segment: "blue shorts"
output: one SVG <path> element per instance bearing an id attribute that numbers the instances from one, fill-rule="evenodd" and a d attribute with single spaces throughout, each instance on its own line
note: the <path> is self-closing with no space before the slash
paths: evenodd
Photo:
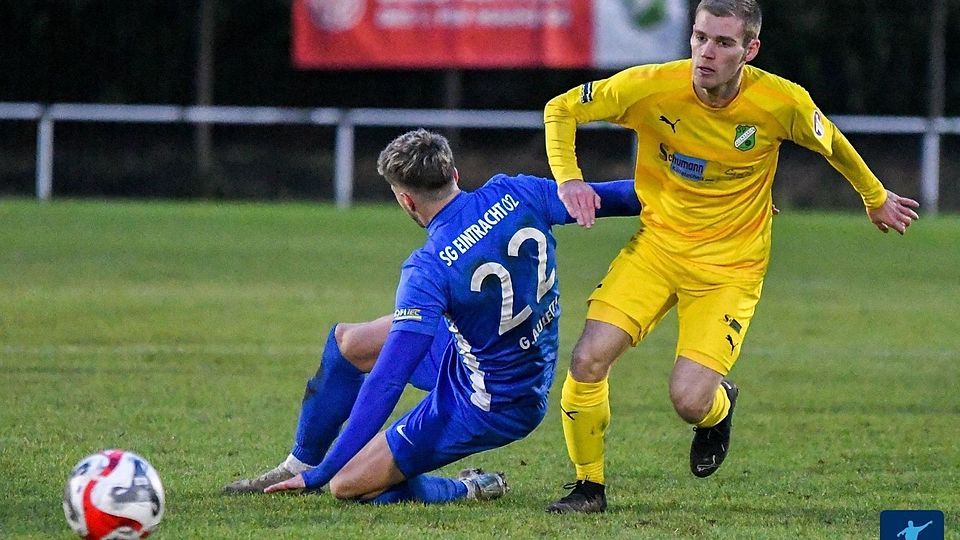
<path id="1" fill-rule="evenodd" d="M 479 452 L 504 446 L 525 437 L 540 424 L 547 410 L 546 399 L 538 404 L 518 405 L 504 410 L 484 411 L 470 402 L 469 395 L 458 396 L 448 377 L 435 375 L 440 371 L 435 367 L 434 380 L 436 384 L 413 409 L 393 423 L 385 432 L 387 442 L 399 470 L 408 478 L 431 471 Z M 444 328 L 431 348 L 431 358 L 426 358 L 422 364 L 441 366 L 446 370 L 449 364 L 430 364 L 434 362 L 459 362 L 453 340 L 442 338 L 451 334 Z M 436 342 L 446 342 L 439 355 L 440 348 Z"/>

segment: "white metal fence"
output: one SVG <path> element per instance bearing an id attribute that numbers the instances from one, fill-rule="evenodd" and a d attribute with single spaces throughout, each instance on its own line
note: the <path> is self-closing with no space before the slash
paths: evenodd
<path id="1" fill-rule="evenodd" d="M 359 126 L 380 127 L 423 127 L 525 129 L 542 130 L 542 111 L 534 111 L 304 108 L 150 105 L 0 103 L 0 120 L 37 121 L 36 168 L 36 197 L 41 200 L 49 200 L 53 192 L 53 159 L 55 148 L 55 123 L 59 121 L 134 123 L 165 123 L 336 126 L 335 151 L 334 190 L 337 207 L 345 208 L 351 206 L 353 189 L 355 128 Z M 846 133 L 876 134 L 906 134 L 923 135 L 921 162 L 921 198 L 925 212 L 936 213 L 938 207 L 941 137 L 946 134 L 960 134 L 960 118 L 849 116 L 838 115 L 829 117 Z M 615 127 L 604 123 L 582 125 L 586 129 L 605 129 Z"/>

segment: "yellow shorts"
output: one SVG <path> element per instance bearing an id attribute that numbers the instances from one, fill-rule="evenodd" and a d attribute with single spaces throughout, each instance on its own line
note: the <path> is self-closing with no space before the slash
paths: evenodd
<path id="1" fill-rule="evenodd" d="M 763 279 L 738 280 L 681 262 L 655 247 L 641 237 L 635 239 L 621 251 L 611 264 L 605 277 L 589 298 L 587 319 L 613 324 L 630 335 L 634 345 L 641 342 L 674 305 L 678 308 L 679 332 L 676 355 L 686 357 L 723 375 L 728 374 L 739 356 L 742 344 L 761 294 Z"/>

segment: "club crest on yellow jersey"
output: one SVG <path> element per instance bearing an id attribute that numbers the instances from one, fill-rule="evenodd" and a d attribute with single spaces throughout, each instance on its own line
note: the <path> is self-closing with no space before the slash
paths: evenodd
<path id="1" fill-rule="evenodd" d="M 744 151 L 748 151 L 754 148 L 756 144 L 756 138 L 757 130 L 756 126 L 748 125 L 738 125 L 735 130 L 734 141 L 734 146 L 739 150 Z"/>

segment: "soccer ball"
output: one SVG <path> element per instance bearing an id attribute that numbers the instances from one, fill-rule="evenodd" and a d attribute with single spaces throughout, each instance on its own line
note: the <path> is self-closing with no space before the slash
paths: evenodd
<path id="1" fill-rule="evenodd" d="M 64 490 L 63 507 L 67 521 L 73 531 L 89 540 L 109 539 L 115 540 L 146 538 L 159 523 L 164 513 L 165 501 L 164 491 L 158 475 L 153 467 L 145 459 L 134 453 L 117 449 L 111 449 L 87 456 L 74 467 L 69 476 Z"/>

